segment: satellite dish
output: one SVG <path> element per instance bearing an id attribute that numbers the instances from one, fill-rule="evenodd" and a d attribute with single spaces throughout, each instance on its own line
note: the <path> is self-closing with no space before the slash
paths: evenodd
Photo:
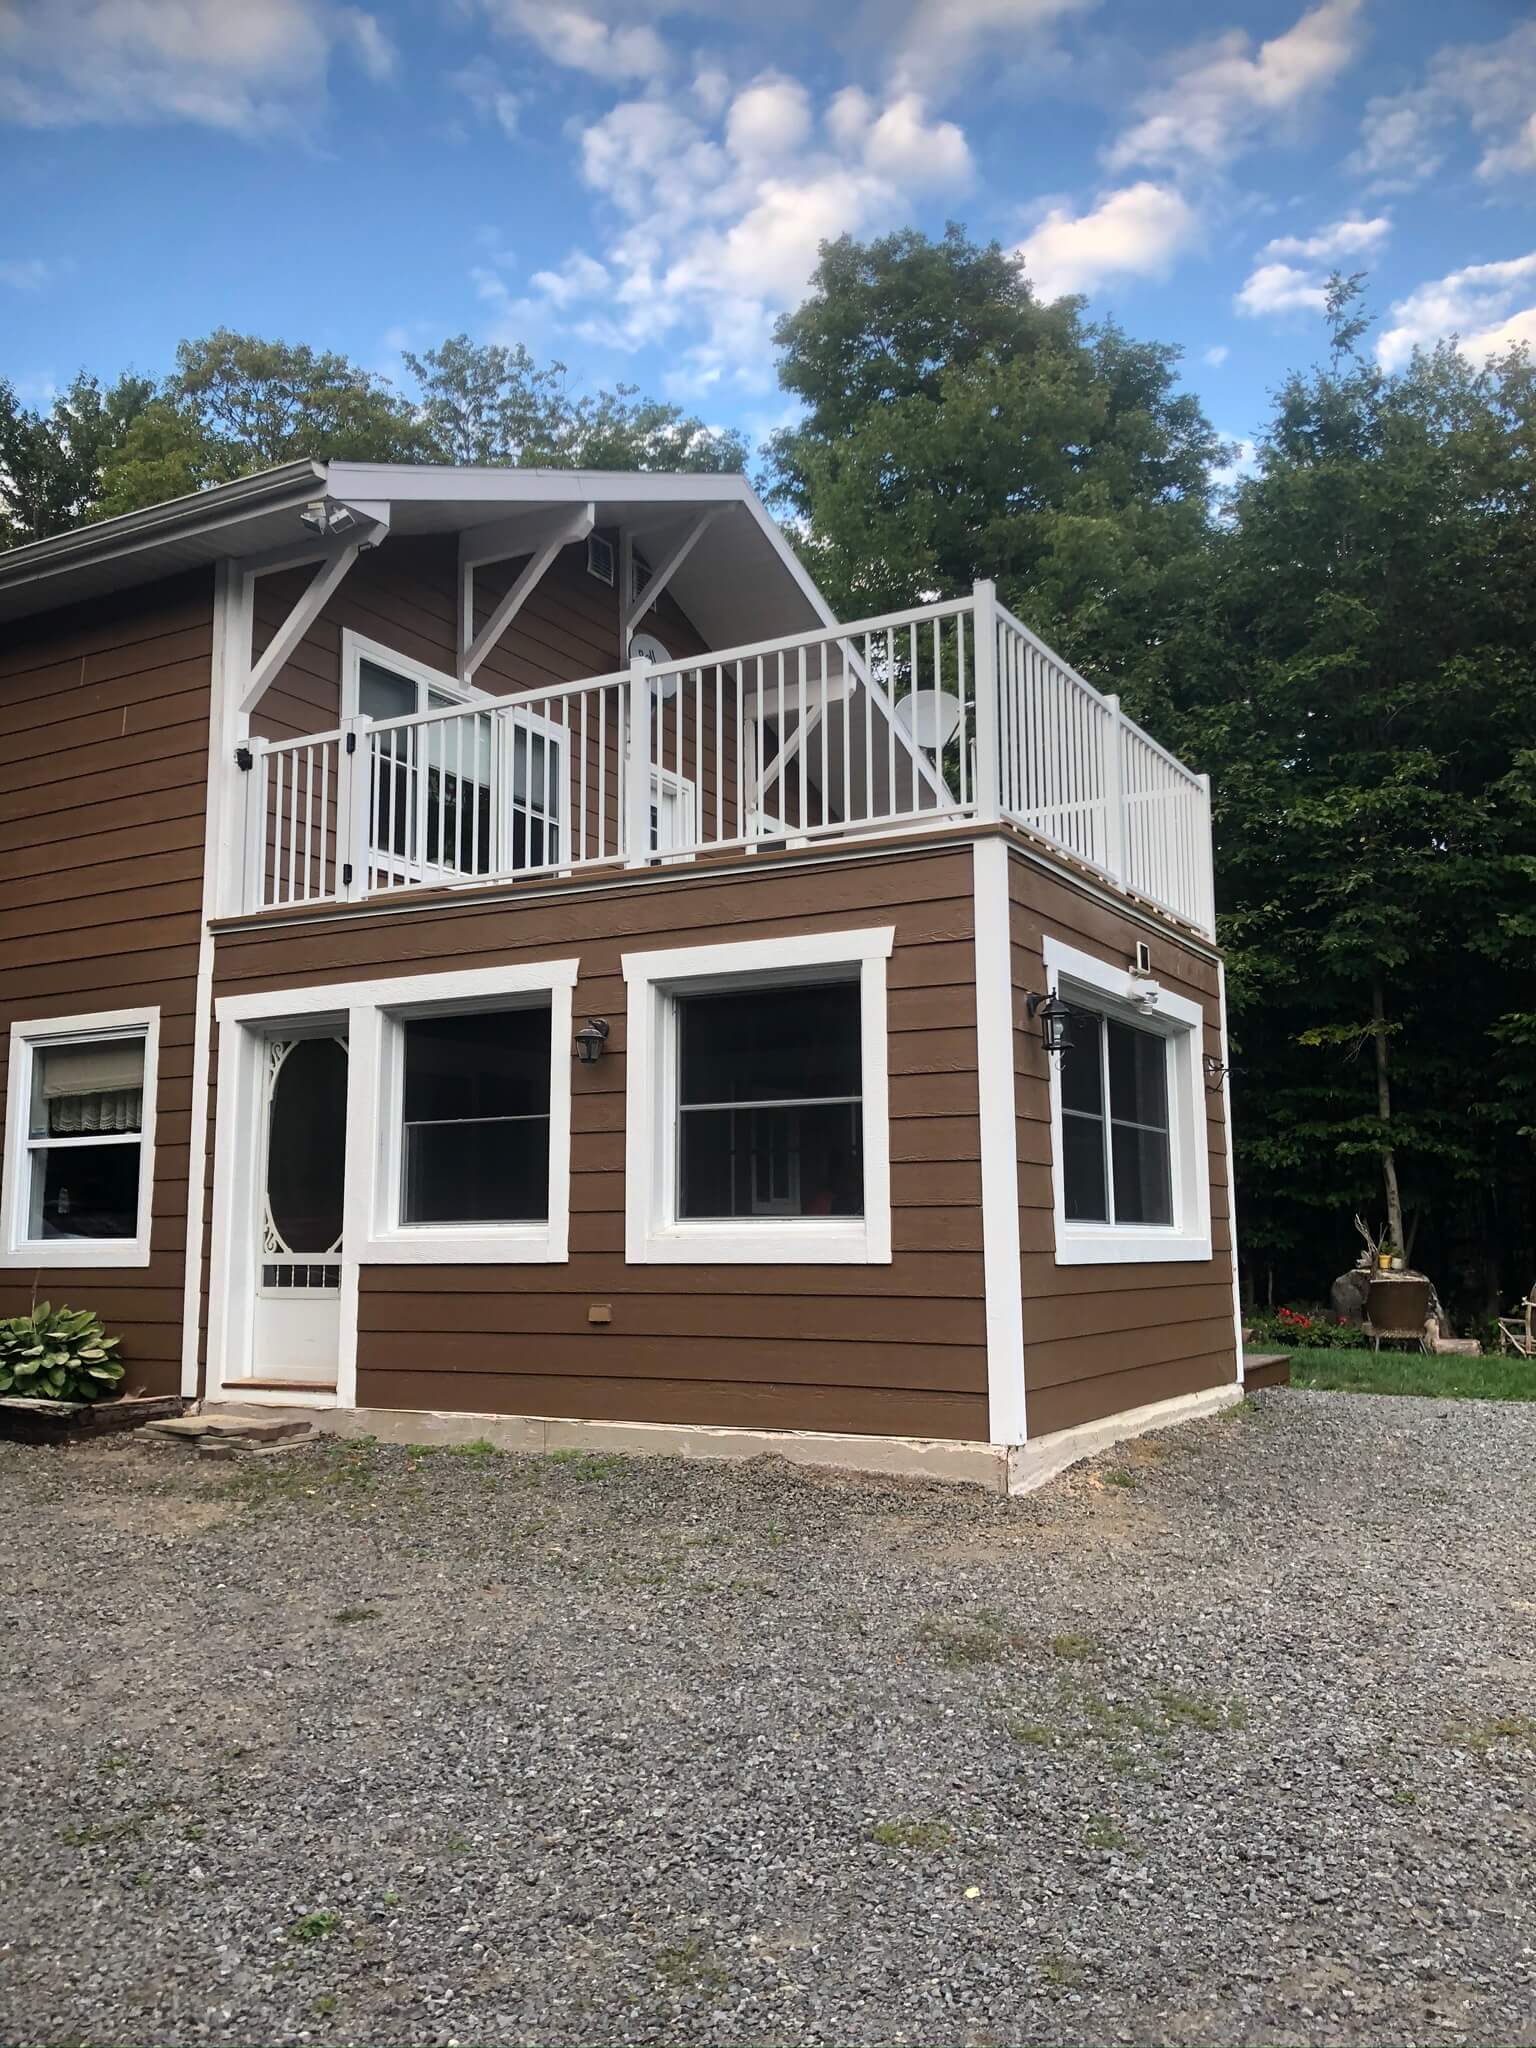
<path id="1" fill-rule="evenodd" d="M 631 658 L 638 656 L 655 665 L 666 664 L 673 659 L 663 643 L 652 634 L 640 633 L 633 636 L 630 643 Z M 654 686 L 656 697 L 663 702 L 670 702 L 677 692 L 679 679 L 675 671 L 658 678 Z"/>
<path id="2" fill-rule="evenodd" d="M 960 699 L 949 692 L 921 689 L 897 701 L 894 713 L 896 720 L 920 747 L 929 752 L 940 752 L 959 731 L 964 721 L 964 706 Z"/>

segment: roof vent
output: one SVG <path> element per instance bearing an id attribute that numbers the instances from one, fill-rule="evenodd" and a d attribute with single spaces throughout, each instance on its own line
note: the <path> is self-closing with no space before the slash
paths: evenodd
<path id="1" fill-rule="evenodd" d="M 587 568 L 589 574 L 612 587 L 615 582 L 615 551 L 612 542 L 594 531 L 587 538 Z"/>

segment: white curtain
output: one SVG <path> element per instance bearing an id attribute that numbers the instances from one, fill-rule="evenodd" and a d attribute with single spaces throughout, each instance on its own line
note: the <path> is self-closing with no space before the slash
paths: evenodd
<path id="1" fill-rule="evenodd" d="M 138 1132 L 142 1127 L 142 1089 L 136 1088 L 110 1091 L 50 1096 L 48 1103 L 48 1129 L 51 1136 Z"/>

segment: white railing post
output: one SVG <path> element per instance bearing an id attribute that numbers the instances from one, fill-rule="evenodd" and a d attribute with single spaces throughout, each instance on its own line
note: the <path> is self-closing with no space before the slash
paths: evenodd
<path id="1" fill-rule="evenodd" d="M 628 692 L 630 714 L 626 766 L 625 813 L 625 863 L 630 868 L 644 867 L 649 864 L 652 763 L 653 691 L 650 662 L 641 656 L 632 662 Z"/>
<path id="2" fill-rule="evenodd" d="M 976 730 L 975 801 L 977 822 L 995 822 L 1001 818 L 1003 802 L 998 676 L 998 622 L 995 584 L 989 580 L 977 580 L 973 586 L 973 655 Z"/>
<path id="3" fill-rule="evenodd" d="M 1200 923 L 1209 936 L 1215 938 L 1214 885 L 1214 850 L 1211 814 L 1211 779 L 1207 772 L 1196 777 L 1200 791 L 1200 829 L 1198 833 L 1198 860 L 1202 866 L 1199 881 L 1200 899 Z"/>
<path id="4" fill-rule="evenodd" d="M 335 871 L 338 897 L 358 901 L 368 894 L 371 766 L 370 720 L 358 714 L 342 721 L 338 752 Z"/>
<path id="5" fill-rule="evenodd" d="M 1103 699 L 1108 711 L 1104 758 L 1105 829 L 1105 868 L 1112 879 L 1123 885 L 1126 880 L 1126 801 L 1124 759 L 1124 722 L 1119 696 L 1110 694 Z"/>

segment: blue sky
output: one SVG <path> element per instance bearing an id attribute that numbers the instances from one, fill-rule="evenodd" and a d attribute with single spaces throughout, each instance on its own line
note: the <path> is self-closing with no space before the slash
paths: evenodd
<path id="1" fill-rule="evenodd" d="M 760 437 L 786 415 L 772 373 L 771 322 L 800 296 L 821 236 L 961 222 L 1021 249 L 1042 291 L 1084 291 L 1092 312 L 1185 347 L 1184 373 L 1224 435 L 1252 438 L 1280 375 L 1319 352 L 1321 281 L 1333 266 L 1369 271 L 1374 345 L 1390 364 L 1454 328 L 1472 353 L 1536 330 L 1536 12 L 1505 0 L 1028 0 L 371 0 L 0 0 L 0 372 L 36 401 L 76 370 L 165 369 L 177 339 L 222 324 L 335 348 L 397 377 L 400 352 L 460 331 L 562 357 L 583 384 L 625 379 Z"/>

